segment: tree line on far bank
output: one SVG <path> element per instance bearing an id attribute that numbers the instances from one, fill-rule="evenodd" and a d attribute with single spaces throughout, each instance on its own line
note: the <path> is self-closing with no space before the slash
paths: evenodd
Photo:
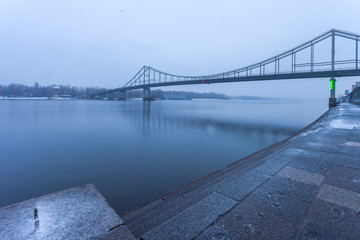
<path id="1" fill-rule="evenodd" d="M 20 84 L 13 83 L 8 85 L 0 85 L 0 96 L 7 97 L 53 97 L 54 94 L 59 95 L 67 95 L 73 98 L 88 98 L 90 94 L 103 91 L 107 88 L 87 87 L 86 88 L 67 85 L 52 85 L 42 86 L 37 83 L 31 86 Z"/>
<path id="2" fill-rule="evenodd" d="M 0 96 L 5 97 L 53 97 L 55 94 L 60 96 L 64 95 L 71 96 L 71 98 L 88 99 L 92 98 L 91 96 L 94 94 L 108 90 L 109 89 L 104 88 L 94 87 L 79 87 L 68 85 L 51 85 L 43 86 L 37 83 L 31 86 L 20 84 L 13 83 L 8 85 L 0 85 Z M 159 89 L 151 90 L 151 95 L 157 98 L 164 98 L 164 95 L 169 94 L 183 95 L 188 99 L 229 99 L 229 97 L 224 94 L 214 93 L 212 92 L 208 93 L 204 93 L 181 91 L 164 91 Z M 124 94 L 126 98 L 139 98 L 143 97 L 143 90 L 134 90 L 132 91 L 128 91 Z M 103 96 L 109 98 L 116 98 L 120 96 L 119 93 L 114 93 Z"/>

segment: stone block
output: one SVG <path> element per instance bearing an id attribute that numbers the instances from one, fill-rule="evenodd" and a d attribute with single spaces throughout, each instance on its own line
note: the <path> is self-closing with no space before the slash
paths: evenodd
<path id="1" fill-rule="evenodd" d="M 180 239 L 182 240 L 195 238 L 194 237 L 217 219 L 219 215 L 223 214 L 231 208 L 237 203 L 236 201 L 219 193 L 213 193 L 206 198 L 184 210 L 184 211 L 171 218 L 163 223 L 157 227 L 151 230 L 141 237 L 146 240 L 151 239 L 157 240 Z"/>

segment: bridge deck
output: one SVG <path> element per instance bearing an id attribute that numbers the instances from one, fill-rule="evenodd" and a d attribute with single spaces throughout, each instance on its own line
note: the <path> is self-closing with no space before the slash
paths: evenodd
<path id="1" fill-rule="evenodd" d="M 327 112 L 323 117 L 296 136 L 262 150 L 235 163 L 222 170 L 218 171 L 180 189 L 176 190 L 161 198 L 132 212 L 126 213 L 122 217 L 129 229 L 137 238 L 150 239 L 294 239 L 360 239 L 360 107 L 356 105 L 344 104 Z"/>
<path id="2" fill-rule="evenodd" d="M 138 85 L 131 86 L 112 89 L 107 91 L 93 94 L 93 96 L 98 95 L 110 94 L 117 92 L 124 92 L 138 89 L 171 86 L 203 84 L 228 83 L 237 82 L 260 81 L 283 80 L 294 80 L 299 79 L 335 77 L 341 77 L 360 76 L 360 69 L 350 69 L 346 70 L 324 71 L 307 72 L 287 73 L 278 74 L 246 76 L 234 77 L 221 78 L 207 79 L 206 78 L 202 79 L 181 81 L 166 82 L 146 83 Z"/>

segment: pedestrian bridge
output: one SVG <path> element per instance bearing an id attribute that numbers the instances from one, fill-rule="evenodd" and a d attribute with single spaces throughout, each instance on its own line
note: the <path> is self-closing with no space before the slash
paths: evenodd
<path id="1" fill-rule="evenodd" d="M 359 54 L 358 47 L 360 39 L 360 35 L 336 29 L 333 29 L 289 50 L 260 62 L 234 70 L 226 72 L 211 75 L 191 76 L 171 74 L 156 69 L 150 66 L 143 66 L 133 78 L 122 87 L 95 94 L 94 95 L 101 95 L 118 92 L 124 92 L 137 89 L 144 89 L 144 96 L 150 96 L 150 88 L 156 87 L 182 85 L 199 84 L 207 84 L 233 82 L 258 81 L 288 79 L 317 78 L 321 78 L 328 77 L 333 79 L 331 98 L 335 98 L 335 83 L 334 78 L 339 77 L 360 76 L 359 63 Z"/>

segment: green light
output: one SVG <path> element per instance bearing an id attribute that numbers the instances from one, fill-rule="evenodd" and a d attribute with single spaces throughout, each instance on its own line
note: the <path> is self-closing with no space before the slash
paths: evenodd
<path id="1" fill-rule="evenodd" d="M 335 83 L 334 79 L 331 79 L 330 82 L 330 90 L 334 90 L 335 84 Z"/>

